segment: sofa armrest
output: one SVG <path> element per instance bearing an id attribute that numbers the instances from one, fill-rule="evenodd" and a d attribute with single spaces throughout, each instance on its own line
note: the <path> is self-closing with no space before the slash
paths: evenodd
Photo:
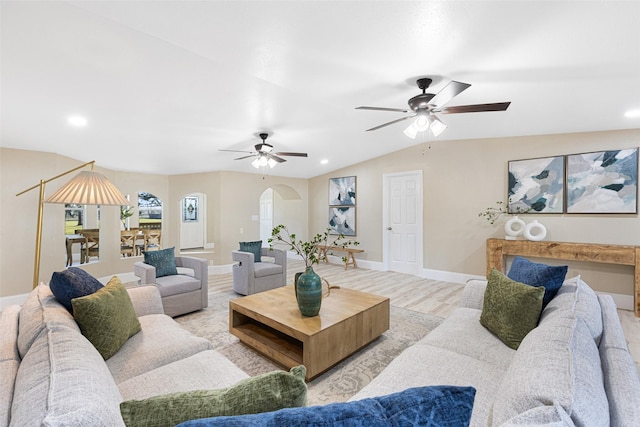
<path id="1" fill-rule="evenodd" d="M 179 267 L 192 269 L 195 278 L 201 280 L 204 278 L 208 278 L 208 269 L 207 260 L 200 258 L 184 256 L 176 256 L 176 266 Z"/>
<path id="2" fill-rule="evenodd" d="M 254 270 L 253 267 L 254 261 L 254 257 L 253 253 L 234 250 L 232 253 L 232 260 L 238 263 L 240 267 L 245 268 L 252 274 Z"/>
<path id="3" fill-rule="evenodd" d="M 147 285 L 143 286 L 139 286 L 127 288 L 136 314 L 139 317 L 151 314 L 164 314 L 164 311 L 161 298 L 160 293 L 156 286 L 152 285 Z"/>
<path id="4" fill-rule="evenodd" d="M 279 249 L 271 248 L 261 248 L 261 255 L 268 257 L 273 257 L 275 264 L 282 265 L 286 268 L 286 262 L 287 252 L 283 250 Z"/>
<path id="5" fill-rule="evenodd" d="M 460 307 L 464 307 L 477 309 L 482 310 L 483 306 L 485 289 L 486 291 L 487 281 L 485 280 L 471 279 L 466 283 L 459 305 Z"/>
<path id="6" fill-rule="evenodd" d="M 152 266 L 143 262 L 138 261 L 134 265 L 134 274 L 138 277 L 140 277 L 140 285 L 151 284 L 155 284 L 156 274 L 156 269 Z"/>

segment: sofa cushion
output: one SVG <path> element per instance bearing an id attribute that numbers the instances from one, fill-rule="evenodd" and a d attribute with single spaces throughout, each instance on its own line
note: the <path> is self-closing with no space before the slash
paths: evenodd
<path id="1" fill-rule="evenodd" d="M 171 318 L 164 314 L 155 314 L 140 317 L 141 331 L 129 339 L 116 354 L 106 361 L 109 368 L 117 384 L 157 368 L 212 348 L 211 344 L 208 340 L 195 336 L 181 327 Z"/>
<path id="2" fill-rule="evenodd" d="M 154 397 L 144 400 L 134 400 L 122 402 L 120 408 L 126 426 L 167 427 L 172 427 L 179 423 L 193 419 L 227 415 L 253 414 L 306 405 L 307 386 L 304 380 L 307 371 L 303 365 L 292 368 L 290 372 L 276 371 L 263 374 L 243 380 L 235 385 L 225 389 L 215 390 L 200 390 L 168 394 Z"/>
<path id="3" fill-rule="evenodd" d="M 243 242 L 239 242 L 239 249 L 240 251 L 253 253 L 254 257 L 254 263 L 261 262 L 261 253 L 262 241 Z"/>
<path id="4" fill-rule="evenodd" d="M 550 266 L 545 264 L 532 262 L 522 257 L 516 256 L 513 261 L 507 276 L 513 280 L 533 286 L 544 286 L 545 292 L 543 302 L 543 308 L 553 299 L 565 280 L 568 268 L 567 266 Z"/>
<path id="5" fill-rule="evenodd" d="M 202 282 L 199 280 L 187 275 L 179 275 L 173 275 L 161 277 L 156 279 L 156 284 L 162 297 L 165 297 L 199 290 L 202 286 Z"/>
<path id="6" fill-rule="evenodd" d="M 15 381 L 20 362 L 20 358 L 17 345 L 19 315 L 21 307 L 17 305 L 13 305 L 3 309 L 0 313 L 0 418 L 0 426 L 5 426 L 9 425 L 11 402 L 12 404 Z"/>
<path id="7" fill-rule="evenodd" d="M 264 277 L 276 274 L 281 274 L 284 266 L 269 262 L 261 262 L 259 263 L 254 263 L 254 275 L 256 278 L 260 277 Z"/>
<path id="8" fill-rule="evenodd" d="M 578 275 L 565 281 L 555 297 L 547 307 L 546 306 L 541 315 L 540 323 L 545 322 L 555 317 L 572 316 L 574 315 L 585 322 L 598 346 L 603 330 L 603 325 L 601 309 L 597 295 Z"/>
<path id="9" fill-rule="evenodd" d="M 70 312 L 56 299 L 47 285 L 41 284 L 31 291 L 24 303 L 20 311 L 19 322 L 18 347 L 20 357 L 24 357 L 33 342 L 44 328 L 46 323 L 53 323 L 63 325 L 73 329 L 79 330 L 78 326 Z"/>
<path id="10" fill-rule="evenodd" d="M 601 304 L 604 327 L 601 341 L 599 346 L 599 350 L 604 378 L 604 385 L 609 402 L 611 426 L 618 426 L 631 425 L 640 419 L 640 379 L 638 375 L 634 375 L 637 369 L 629 352 L 624 334 L 620 322 L 614 301 L 610 295 L 598 295 Z"/>
<path id="11" fill-rule="evenodd" d="M 183 427 L 220 426 L 296 426 L 300 427 L 339 426 L 379 427 L 409 425 L 448 426 L 464 426 L 469 425 L 474 402 L 475 389 L 470 387 L 434 386 L 408 389 L 394 394 L 345 403 L 334 403 L 329 405 L 284 409 L 274 412 L 233 417 L 220 417 L 188 421 L 178 426 Z"/>
<path id="12" fill-rule="evenodd" d="M 119 412 L 120 394 L 101 356 L 93 346 L 79 331 L 52 322 L 46 324 L 22 361 L 16 378 L 15 395 L 20 397 L 13 400 L 11 416 L 11 426 L 124 426 Z M 61 310 L 67 311 L 60 305 Z"/>
<path id="13" fill-rule="evenodd" d="M 475 388 L 476 392 L 471 422 L 471 426 L 484 426 L 491 425 L 489 419 L 491 410 L 500 382 L 495 378 L 502 378 L 506 371 L 508 364 L 502 367 L 491 364 L 448 350 L 425 344 L 410 346 L 397 357 L 374 379 L 348 401 L 352 401 L 394 393 L 410 388 L 444 384 L 465 387 L 470 386 Z"/>
<path id="14" fill-rule="evenodd" d="M 156 268 L 156 278 L 165 276 L 178 274 L 176 264 L 174 247 L 153 251 L 143 251 L 144 257 L 144 263 L 151 265 Z"/>
<path id="15" fill-rule="evenodd" d="M 56 298 L 68 311 L 72 312 L 72 305 L 71 300 L 75 298 L 92 294 L 104 286 L 94 277 L 82 269 L 75 267 L 71 267 L 61 272 L 54 272 L 49 283 L 49 287 Z"/>
<path id="16" fill-rule="evenodd" d="M 246 373 L 221 354 L 214 350 L 206 350 L 133 377 L 118 384 L 123 400 L 139 400 L 163 394 L 210 389 L 217 389 L 229 387 L 249 377 Z"/>
<path id="17" fill-rule="evenodd" d="M 482 313 L 480 317 L 480 323 L 499 338 L 504 343 L 511 348 L 517 350 L 522 340 L 531 330 L 537 326 L 542 306 L 542 302 L 545 290 L 543 286 L 537 287 L 530 286 L 512 280 L 494 268 L 490 274 L 484 297 Z"/>
<path id="18" fill-rule="evenodd" d="M 547 322 L 542 323 L 527 336 L 516 353 L 495 397 L 493 413 L 493 421 L 495 425 L 501 425 L 520 414 L 542 406 L 559 405 L 571 418 L 576 425 L 609 425 L 609 407 L 603 383 L 603 377 L 598 349 L 586 325 L 575 316 L 559 317 Z"/>
<path id="19" fill-rule="evenodd" d="M 129 338 L 139 332 L 141 327 L 132 304 L 127 290 L 115 275 L 103 288 L 90 295 L 72 299 L 74 317 L 78 324 L 82 333 L 96 348 L 106 361 L 115 354 Z"/>

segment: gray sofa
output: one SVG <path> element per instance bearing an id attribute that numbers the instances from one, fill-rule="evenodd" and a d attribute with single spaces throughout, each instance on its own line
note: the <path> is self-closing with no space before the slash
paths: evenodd
<path id="1" fill-rule="evenodd" d="M 154 266 L 141 262 L 135 262 L 134 267 L 134 274 L 140 278 L 139 283 L 143 285 L 151 284 L 157 286 L 161 295 L 164 313 L 172 317 L 192 312 L 208 307 L 208 267 L 206 259 L 184 256 L 175 256 L 177 270 L 179 274 L 160 277 L 156 277 L 156 270 Z"/>
<path id="2" fill-rule="evenodd" d="M 475 387 L 477 391 L 471 421 L 471 426 L 505 425 L 536 425 L 631 426 L 640 423 L 640 379 L 627 347 L 614 302 L 609 295 L 598 295 L 578 277 L 565 281 L 557 295 L 544 309 L 538 326 L 525 337 L 517 351 L 508 347 L 479 323 L 486 281 L 470 281 L 466 286 L 461 303 L 443 323 L 415 345 L 407 349 L 376 378 L 353 397 L 351 401 L 397 392 L 412 387 L 443 384 Z"/>
<path id="3" fill-rule="evenodd" d="M 118 407 L 123 400 L 140 399 L 174 392 L 204 389 L 218 389 L 230 386 L 249 376 L 212 348 L 211 343 L 184 330 L 172 319 L 164 313 L 159 291 L 155 286 L 139 286 L 128 290 L 142 329 L 128 340 L 115 355 L 105 361 L 95 348 L 81 333 L 71 314 L 55 298 L 47 285 L 41 284 L 32 291 L 22 306 L 11 306 L 1 312 L 0 323 L 0 426 L 125 426 Z"/>

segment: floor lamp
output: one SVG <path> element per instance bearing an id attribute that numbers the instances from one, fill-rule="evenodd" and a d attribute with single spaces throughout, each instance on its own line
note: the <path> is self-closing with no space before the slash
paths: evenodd
<path id="1" fill-rule="evenodd" d="M 46 180 L 42 180 L 37 184 L 17 194 L 19 196 L 34 189 L 39 187 L 39 196 L 34 266 L 33 289 L 38 285 L 40 262 L 44 203 L 78 204 L 89 205 L 105 205 L 128 206 L 129 202 L 121 192 L 103 175 L 93 171 L 95 161 L 91 161 Z M 45 187 L 47 183 L 83 168 L 91 164 L 91 171 L 82 171 L 45 200 L 44 197 Z"/>

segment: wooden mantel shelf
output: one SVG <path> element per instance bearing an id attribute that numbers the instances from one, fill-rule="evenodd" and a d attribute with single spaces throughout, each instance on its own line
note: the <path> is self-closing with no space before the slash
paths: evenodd
<path id="1" fill-rule="evenodd" d="M 601 263 L 624 265 L 630 265 L 634 267 L 634 312 L 636 317 L 640 317 L 640 246 L 613 245 L 580 243 L 510 240 L 492 238 L 487 240 L 486 250 L 487 266 L 487 276 L 493 267 L 504 272 L 506 267 L 505 256 L 522 256 Z"/>

